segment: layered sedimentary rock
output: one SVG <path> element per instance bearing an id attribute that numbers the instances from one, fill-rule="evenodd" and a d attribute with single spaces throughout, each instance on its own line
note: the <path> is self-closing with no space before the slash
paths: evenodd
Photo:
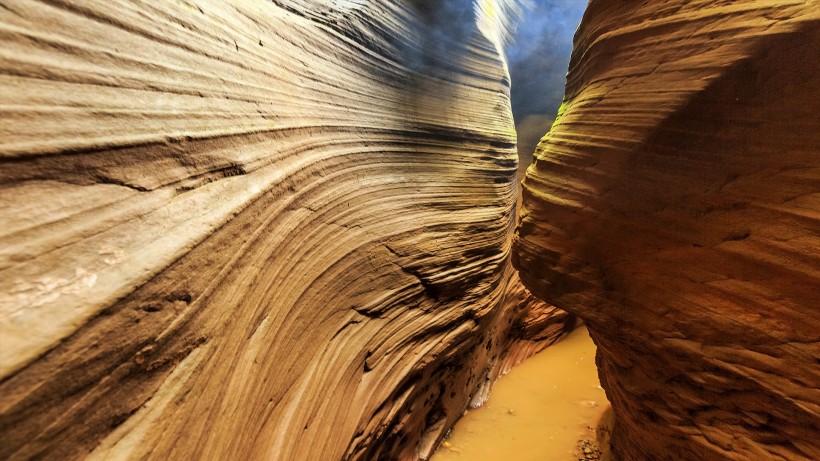
<path id="1" fill-rule="evenodd" d="M 485 1 L 470 6 L 408 1 L 18 1 L 0 3 L 0 133 L 0 459 L 263 459 L 302 460 L 425 458 L 467 405 L 485 398 L 489 382 L 508 366 L 559 336 L 567 317 L 524 291 L 508 261 L 515 199 L 515 135 L 509 109 L 509 79 L 499 50 L 504 30 L 505 2 Z"/>
<path id="2" fill-rule="evenodd" d="M 820 67 L 816 56 L 820 45 L 820 5 L 814 1 L 667 1 L 619 2 L 592 0 L 576 37 L 564 106 L 548 136 L 541 141 L 524 183 L 524 205 L 513 257 L 523 281 L 538 296 L 583 318 L 599 348 L 598 369 L 614 410 L 613 450 L 624 459 L 735 460 L 820 460 L 820 343 L 820 260 Z"/>

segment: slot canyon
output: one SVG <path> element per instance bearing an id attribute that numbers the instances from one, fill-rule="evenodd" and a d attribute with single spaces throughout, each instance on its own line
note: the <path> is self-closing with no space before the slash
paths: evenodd
<path id="1" fill-rule="evenodd" d="M 557 78 L 541 61 L 550 43 L 542 0 L 0 0 L 0 460 L 430 460 L 464 413 L 493 400 L 493 387 L 538 360 L 562 374 L 574 366 L 541 359 L 589 332 L 601 387 L 610 403 L 598 442 L 607 461 L 814 461 L 820 459 L 820 191 L 820 3 L 816 0 L 561 0 L 583 13 L 554 97 L 536 83 Z M 519 24 L 542 29 L 517 37 L 541 50 L 511 61 Z M 564 96 L 559 108 L 521 109 Z M 517 80 L 518 65 L 531 65 L 527 80 Z M 579 459 L 557 453 L 544 461 Z"/>

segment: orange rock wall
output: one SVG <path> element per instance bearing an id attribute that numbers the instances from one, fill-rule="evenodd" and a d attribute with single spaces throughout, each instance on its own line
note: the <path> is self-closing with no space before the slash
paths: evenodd
<path id="1" fill-rule="evenodd" d="M 521 222 L 514 247 L 514 261 L 526 286 L 537 296 L 584 319 L 598 347 L 598 367 L 616 418 L 613 448 L 624 460 L 820 460 L 820 343 L 820 104 L 820 5 L 815 1 L 668 1 L 622 2 L 592 0 L 575 39 L 563 112 L 539 147 L 524 182 Z"/>
<path id="2" fill-rule="evenodd" d="M 237 459 L 306 460 L 425 458 L 464 409 L 485 399 L 489 384 L 506 368 L 560 336 L 568 317 L 527 294 L 509 263 L 516 185 L 515 135 L 509 107 L 509 79 L 500 50 L 508 4 L 497 0 L 463 10 L 417 1 L 285 1 L 233 0 L 142 1 L 122 0 L 50 1 L 14 0 L 0 4 L 0 437 L 0 459 Z"/>

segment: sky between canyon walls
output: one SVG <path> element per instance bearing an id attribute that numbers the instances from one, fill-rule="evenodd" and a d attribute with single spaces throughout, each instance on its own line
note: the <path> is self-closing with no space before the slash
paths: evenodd
<path id="1" fill-rule="evenodd" d="M 525 4 L 524 12 L 506 49 L 512 84 L 511 93 L 512 105 L 518 136 L 518 152 L 523 167 L 529 164 L 538 141 L 549 129 L 563 97 L 568 65 L 572 49 L 573 37 L 587 4 L 587 0 L 528 0 Z"/>

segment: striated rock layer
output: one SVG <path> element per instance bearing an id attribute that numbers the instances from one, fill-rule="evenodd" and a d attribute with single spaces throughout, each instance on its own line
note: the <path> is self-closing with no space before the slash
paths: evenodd
<path id="1" fill-rule="evenodd" d="M 584 319 L 599 349 L 598 366 L 616 418 L 613 439 L 615 453 L 627 460 L 820 460 L 820 318 L 820 105 L 820 4 L 815 1 L 667 1 L 619 2 L 592 0 L 576 37 L 565 101 L 558 121 L 539 146 L 524 183 L 524 203 L 513 256 L 523 281 L 537 296 Z"/>
<path id="2" fill-rule="evenodd" d="M 508 263 L 516 188 L 515 135 L 509 109 L 509 81 L 500 50 L 508 4 L 486 0 L 465 11 L 459 5 L 413 1 L 156 1 L 110 0 L 57 1 L 14 0 L 0 4 L 0 370 L 0 459 L 259 459 L 304 460 L 425 458 L 469 403 L 480 404 L 494 378 L 515 362 L 559 337 L 571 317 L 529 296 Z"/>

